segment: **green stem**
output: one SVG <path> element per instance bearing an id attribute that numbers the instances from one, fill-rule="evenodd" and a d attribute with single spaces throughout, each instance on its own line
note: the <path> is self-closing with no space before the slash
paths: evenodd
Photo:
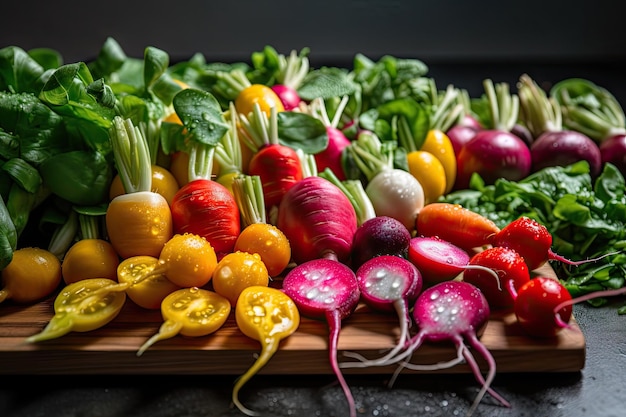
<path id="1" fill-rule="evenodd" d="M 220 169 L 220 175 L 233 172 L 242 172 L 243 166 L 241 147 L 237 132 L 237 114 L 231 110 L 230 115 L 231 128 L 222 138 L 216 147 L 214 157 L 218 161 Z"/>
<path id="2" fill-rule="evenodd" d="M 262 223 L 266 223 L 266 214 L 263 190 L 261 180 L 259 176 L 242 175 L 236 177 L 233 181 L 232 187 L 234 196 L 241 213 L 242 221 L 242 230 L 250 224 Z"/>
<path id="3" fill-rule="evenodd" d="M 522 119 L 527 127 L 535 138 L 539 137 L 542 133 L 550 131 L 558 131 L 562 130 L 562 118 L 560 106 L 556 101 L 550 100 L 545 92 L 527 74 L 523 74 L 520 78 L 518 85 L 518 93 L 520 104 Z"/>
<path id="4" fill-rule="evenodd" d="M 357 216 L 358 225 L 360 225 L 367 220 L 376 216 L 374 208 L 362 185 L 361 181 L 357 180 L 348 180 L 340 181 L 337 177 L 328 167 L 325 170 L 319 173 L 319 176 L 328 180 L 338 187 L 347 197 L 354 208 Z"/>
<path id="5" fill-rule="evenodd" d="M 510 94 L 508 83 L 499 83 L 495 85 L 491 79 L 485 79 L 483 83 L 491 115 L 491 127 L 498 130 L 511 131 L 517 120 L 519 113 L 519 97 L 514 94 Z"/>
<path id="6" fill-rule="evenodd" d="M 120 116 L 115 116 L 112 127 L 109 133 L 117 169 L 123 184 L 126 193 L 130 193 L 144 191 L 151 191 L 152 181 L 152 172 L 150 154 L 146 141 L 138 127 L 134 126 L 133 122 L 129 119 L 124 119 Z"/>
<path id="7" fill-rule="evenodd" d="M 293 49 L 288 57 L 281 55 L 279 58 L 279 71 L 277 75 L 277 81 L 282 84 L 293 89 L 297 89 L 302 83 L 309 71 L 310 65 L 308 58 L 304 53 L 300 55 Z"/>

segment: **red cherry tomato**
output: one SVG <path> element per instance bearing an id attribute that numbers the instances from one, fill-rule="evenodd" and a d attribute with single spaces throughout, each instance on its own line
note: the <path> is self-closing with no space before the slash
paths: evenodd
<path id="1" fill-rule="evenodd" d="M 520 288 L 514 306 L 514 310 L 518 321 L 522 327 L 530 336 L 537 337 L 553 337 L 560 331 L 563 326 L 558 323 L 554 310 L 559 304 L 572 298 L 569 292 L 558 280 L 546 277 L 536 277 L 529 281 Z M 572 305 L 567 305 L 557 312 L 563 322 L 568 323 L 571 317 L 572 311 Z"/>

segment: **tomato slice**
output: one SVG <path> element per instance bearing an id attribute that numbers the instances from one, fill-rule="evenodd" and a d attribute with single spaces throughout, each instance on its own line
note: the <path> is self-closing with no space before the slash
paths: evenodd
<path id="1" fill-rule="evenodd" d="M 164 298 L 181 287 L 175 284 L 168 279 L 164 273 L 152 273 L 159 264 L 159 259 L 155 257 L 146 255 L 141 255 L 124 259 L 119 265 L 117 269 L 118 282 L 130 285 L 126 291 L 128 296 L 134 303 L 143 308 L 150 309 L 159 309 Z M 142 279 L 146 274 L 148 278 Z"/>
<path id="2" fill-rule="evenodd" d="M 148 348 L 158 341 L 174 337 L 178 334 L 194 337 L 208 335 L 218 330 L 228 319 L 231 309 L 229 300 L 213 291 L 195 287 L 178 289 L 165 297 L 161 305 L 161 310 L 164 321 L 158 332 L 143 344 L 137 352 L 137 356 L 141 356 Z"/>
<path id="3" fill-rule="evenodd" d="M 63 288 L 56 298 L 54 304 L 54 315 L 46 327 L 39 333 L 27 338 L 27 342 L 37 342 L 60 337 L 72 331 L 81 332 L 91 331 L 102 327 L 111 321 L 119 314 L 126 300 L 126 284 L 119 284 L 112 280 L 104 278 L 89 278 L 70 284 Z"/>

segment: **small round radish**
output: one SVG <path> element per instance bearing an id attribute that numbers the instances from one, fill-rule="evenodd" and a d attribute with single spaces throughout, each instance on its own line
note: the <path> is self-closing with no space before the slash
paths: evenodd
<path id="1" fill-rule="evenodd" d="M 478 132 L 480 128 L 474 126 L 462 124 L 457 124 L 449 129 L 446 133 L 449 138 L 456 156 L 458 156 L 463 146 L 473 138 Z"/>
<path id="2" fill-rule="evenodd" d="M 513 249 L 502 247 L 492 247 L 472 256 L 468 265 L 482 266 L 491 272 L 496 272 L 498 277 L 495 281 L 492 274 L 487 273 L 482 269 L 468 269 L 463 272 L 463 281 L 471 283 L 480 289 L 488 300 L 489 304 L 492 309 L 500 309 L 512 307 L 517 294 L 518 289 L 530 280 L 530 273 L 523 257 Z"/>
<path id="3" fill-rule="evenodd" d="M 367 220 L 358 227 L 354 234 L 352 245 L 351 258 L 353 268 L 357 268 L 370 259 L 376 256 L 385 255 L 394 255 L 406 258 L 411 237 L 409 230 L 398 220 L 394 218 L 386 216 L 377 216 Z"/>
<path id="4" fill-rule="evenodd" d="M 426 341 L 435 342 L 451 341 L 460 349 L 466 350 L 463 346 L 465 341 L 483 357 L 489 368 L 487 376 L 484 380 L 479 369 L 471 355 L 465 355 L 474 373 L 475 378 L 482 384 L 482 388 L 475 399 L 467 415 L 471 415 L 481 401 L 484 394 L 488 392 L 506 406 L 510 406 L 508 402 L 490 389 L 491 383 L 495 377 L 496 365 L 494 358 L 478 338 L 488 323 L 490 312 L 489 305 L 485 297 L 478 288 L 466 282 L 458 281 L 447 281 L 435 285 L 423 291 L 416 300 L 413 309 L 413 319 L 420 331 L 412 338 L 405 352 L 397 356 L 395 360 L 401 360 L 409 356 Z"/>
<path id="5" fill-rule="evenodd" d="M 337 347 L 342 320 L 348 317 L 355 309 L 360 299 L 360 292 L 355 273 L 347 266 L 334 260 L 326 259 L 316 259 L 299 264 L 289 271 L 283 280 L 283 291 L 293 300 L 301 314 L 310 318 L 326 320 L 329 327 L 329 361 L 347 399 L 350 411 L 350 417 L 356 417 L 356 408 L 353 396 L 347 383 L 339 368 L 337 357 Z"/>
<path id="6" fill-rule="evenodd" d="M 555 308 L 563 303 L 571 300 L 572 298 L 569 292 L 558 280 L 547 277 L 540 276 L 532 279 L 519 289 L 514 305 L 514 311 L 519 323 L 526 333 L 534 337 L 548 338 L 553 337 L 569 322 L 572 312 L 572 305 L 566 304 L 555 312 Z"/>
<path id="7" fill-rule="evenodd" d="M 362 264 L 356 271 L 356 276 L 362 299 L 366 304 L 376 310 L 384 312 L 396 312 L 400 326 L 400 336 L 397 345 L 383 357 L 369 361 L 359 354 L 345 353 L 346 356 L 356 358 L 361 361 L 342 363 L 341 367 L 364 367 L 384 363 L 402 350 L 405 344 L 409 339 L 409 329 L 411 321 L 409 309 L 409 303 L 414 300 L 422 289 L 422 280 L 420 272 L 409 260 L 392 255 L 382 255 L 371 259 Z"/>
<path id="8" fill-rule="evenodd" d="M 463 272 L 469 269 L 477 269 L 486 274 L 490 274 L 492 281 L 497 283 L 498 275 L 492 269 L 477 265 L 471 265 L 469 253 L 453 244 L 436 237 L 429 237 L 419 236 L 411 239 L 409 246 L 409 250 L 408 259 L 419 269 L 424 281 L 425 285 L 432 285 L 440 282 L 452 280 Z"/>
<path id="9" fill-rule="evenodd" d="M 286 111 L 290 111 L 298 107 L 302 101 L 301 98 L 295 89 L 289 86 L 282 84 L 277 84 L 270 87 L 277 95 L 281 101 Z"/>
<path id="10" fill-rule="evenodd" d="M 430 285 L 436 283 L 451 280 L 460 274 L 469 263 L 470 256 L 466 251 L 451 243 L 436 237 L 417 236 L 411 239 L 409 246 L 408 258 L 421 272 L 425 283 Z"/>
<path id="11" fill-rule="evenodd" d="M 535 172 L 547 167 L 558 166 L 566 166 L 582 160 L 589 162 L 590 174 L 594 179 L 599 175 L 602 167 L 602 160 L 600 148 L 593 140 L 584 134 L 573 130 L 559 130 L 557 131 L 548 131 L 542 134 L 534 141 L 530 147 L 532 164 L 532 171 Z"/>

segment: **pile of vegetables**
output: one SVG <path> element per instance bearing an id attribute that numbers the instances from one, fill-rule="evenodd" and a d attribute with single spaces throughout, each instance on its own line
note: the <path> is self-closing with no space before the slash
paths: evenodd
<path id="1" fill-rule="evenodd" d="M 376 61 L 357 53 L 352 69 L 310 66 L 307 49 L 284 56 L 269 46 L 251 55 L 250 63 L 209 62 L 200 54 L 171 65 L 167 52 L 148 46 L 142 59 L 128 57 L 117 42 L 110 37 L 92 62 L 64 63 L 59 52 L 45 49 L 26 51 L 13 45 L 0 50 L 0 302 L 34 303 L 58 293 L 49 325 L 27 341 L 38 342 L 74 331 L 92 331 L 112 321 L 128 299 L 145 309 L 161 309 L 164 321 L 158 333 L 137 348 L 139 357 L 158 341 L 179 334 L 195 337 L 211 335 L 233 314 L 242 333 L 262 343 L 261 355 L 233 388 L 233 402 L 243 413 L 254 415 L 237 399 L 241 387 L 270 359 L 282 340 L 297 330 L 301 316 L 326 321 L 329 331 L 329 361 L 345 394 L 351 417 L 357 410 L 340 368 L 397 364 L 400 369 L 442 369 L 467 361 L 482 388 L 467 414 L 471 414 L 488 393 L 506 407 L 509 403 L 490 388 L 496 364 L 478 339 L 492 309 L 513 311 L 529 337 L 554 337 L 570 320 L 573 302 L 588 301 L 599 307 L 610 296 L 626 292 L 626 256 L 621 252 L 626 242 L 626 124 L 623 109 L 608 91 L 584 79 L 562 80 L 547 93 L 524 73 L 514 94 L 512 86 L 486 79 L 484 96 L 472 98 L 455 85 L 440 92 L 423 61 L 385 56 Z M 375 360 L 345 353 L 355 361 L 339 362 L 337 346 L 342 320 L 349 318 L 360 302 L 398 316 L 402 336 L 393 350 Z M 455 343 L 458 356 L 443 364 L 412 364 L 409 357 L 425 341 Z M 550 261 L 559 280 L 532 276 L 533 271 Z M 489 366 L 488 376 L 482 376 L 466 343 L 484 357 Z M 89 309 L 89 321 L 80 313 Z"/>

